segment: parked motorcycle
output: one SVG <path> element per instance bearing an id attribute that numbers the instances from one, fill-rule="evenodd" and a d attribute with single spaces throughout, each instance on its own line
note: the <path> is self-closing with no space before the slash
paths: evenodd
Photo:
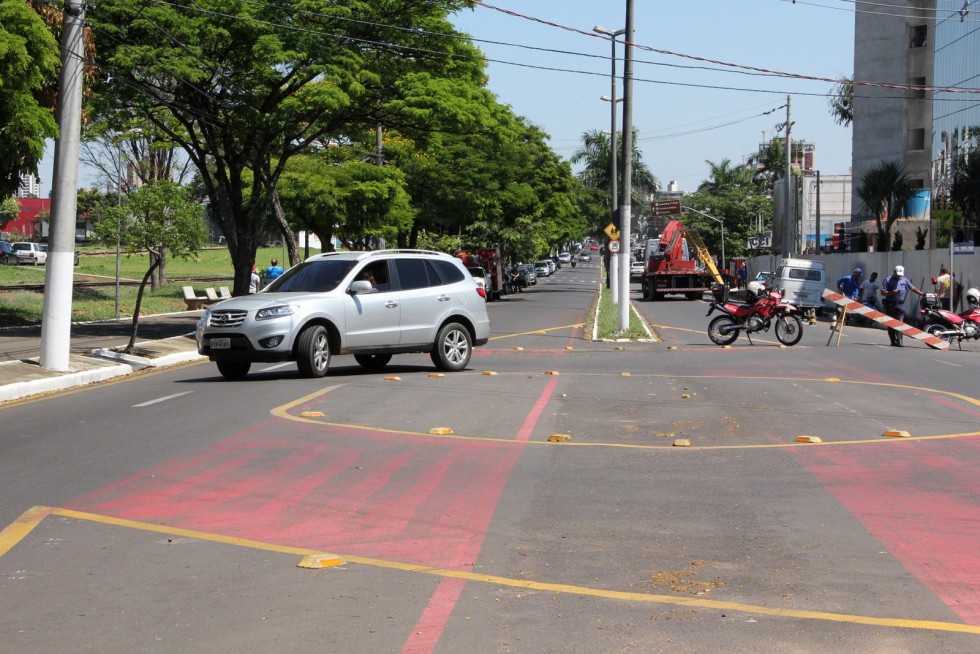
<path id="1" fill-rule="evenodd" d="M 744 332 L 751 343 L 751 332 L 767 331 L 773 326 L 777 340 L 784 345 L 791 346 L 799 342 L 802 336 L 802 322 L 795 306 L 784 302 L 781 294 L 775 291 L 764 292 L 754 303 L 741 305 L 718 301 L 712 302 L 706 315 L 710 316 L 715 310 L 722 313 L 710 322 L 708 328 L 708 337 L 717 345 L 729 345 L 737 339 L 740 332 Z"/>
<path id="2" fill-rule="evenodd" d="M 959 344 L 965 339 L 971 339 L 980 340 L 980 291 L 976 288 L 971 288 L 966 291 L 967 309 L 958 314 L 942 308 L 935 294 L 929 293 L 922 300 L 920 313 L 922 322 L 926 325 L 923 330 L 931 335 L 944 339 L 951 343 L 955 341 Z"/>

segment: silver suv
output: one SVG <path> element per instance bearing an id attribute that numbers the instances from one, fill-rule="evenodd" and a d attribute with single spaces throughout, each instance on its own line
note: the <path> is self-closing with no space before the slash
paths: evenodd
<path id="1" fill-rule="evenodd" d="M 274 362 L 295 360 L 302 375 L 322 378 L 327 372 L 332 355 L 352 354 L 361 366 L 380 371 L 396 353 L 428 352 L 435 365 L 444 371 L 461 371 L 469 362 L 474 345 L 484 345 L 489 339 L 489 321 L 484 298 L 478 293 L 476 283 L 460 260 L 443 253 L 418 250 L 384 250 L 380 251 L 326 253 L 313 256 L 283 274 L 259 293 L 229 299 L 207 307 L 196 327 L 197 351 L 216 362 L 219 372 L 228 379 L 244 379 L 253 362 Z"/>

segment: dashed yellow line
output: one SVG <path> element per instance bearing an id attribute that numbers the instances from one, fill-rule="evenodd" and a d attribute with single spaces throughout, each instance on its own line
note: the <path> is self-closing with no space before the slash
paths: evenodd
<path id="1" fill-rule="evenodd" d="M 794 619 L 813 620 L 888 628 L 925 630 L 980 635 L 980 626 L 941 621 L 894 618 L 783 608 L 724 601 L 586 587 L 568 584 L 552 583 L 440 568 L 374 558 L 340 554 L 328 554 L 321 551 L 166 526 L 65 509 L 42 507 L 38 506 L 29 510 L 10 526 L 0 532 L 0 557 L 10 550 L 47 516 L 54 515 L 92 522 L 246 548 L 304 557 L 315 556 L 339 557 L 346 563 L 410 573 L 465 580 L 470 582 L 553 593 L 560 593 L 615 601 L 650 604 L 662 604 Z"/>

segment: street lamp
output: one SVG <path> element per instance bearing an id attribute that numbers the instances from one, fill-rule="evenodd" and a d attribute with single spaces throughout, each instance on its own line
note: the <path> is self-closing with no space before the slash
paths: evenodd
<path id="1" fill-rule="evenodd" d="M 616 87 L 616 38 L 626 33 L 626 29 L 613 30 L 597 25 L 592 31 L 609 37 L 611 45 L 611 89 L 610 96 L 601 96 L 603 100 L 610 102 L 611 114 L 610 148 L 611 170 L 611 180 L 610 184 L 611 202 L 611 221 L 612 225 L 618 225 L 618 203 L 619 189 L 617 169 L 618 150 L 617 145 L 617 133 L 616 104 L 622 100 L 617 98 Z M 620 257 L 613 256 L 610 260 L 610 266 L 607 272 L 611 299 L 616 305 L 619 294 L 617 280 L 619 279 L 617 262 Z M 627 239 L 626 247 L 630 246 Z M 623 233 L 619 237 L 623 239 Z M 619 247 L 623 247 L 622 242 Z"/>
<path id="2" fill-rule="evenodd" d="M 712 220 L 720 224 L 721 228 L 721 261 L 723 270 L 726 267 L 725 262 L 725 247 L 724 224 L 724 220 L 714 217 L 699 210 L 690 207 L 682 206 L 682 210 L 694 212 Z"/>

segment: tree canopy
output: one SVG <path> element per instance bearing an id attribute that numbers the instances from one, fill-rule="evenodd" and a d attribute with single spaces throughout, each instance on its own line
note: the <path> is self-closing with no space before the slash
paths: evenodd
<path id="1" fill-rule="evenodd" d="M 57 127 L 52 111 L 40 101 L 41 91 L 51 83 L 59 65 L 58 44 L 41 17 L 22 0 L 0 0 L 0 144 L 0 197 L 12 194 L 18 187 L 21 173 L 37 174 L 38 165 L 44 153 L 45 139 L 57 136 Z"/>
<path id="2" fill-rule="evenodd" d="M 112 86 L 103 87 L 96 104 L 97 115 L 120 124 L 137 115 L 185 151 L 202 177 L 202 185 L 227 239 L 235 267 L 235 289 L 247 288 L 251 266 L 266 219 L 276 203 L 275 188 L 290 158 L 317 144 L 378 123 L 410 122 L 412 117 L 391 110 L 391 103 L 410 93 L 399 82 L 420 69 L 448 77 L 480 79 L 483 67 L 475 48 L 457 37 L 447 13 L 467 5 L 463 0 L 441 0 L 423 3 L 392 3 L 381 0 L 354 0 L 344 3 L 310 0 L 301 4 L 265 3 L 229 3 L 222 0 L 202 0 L 186 6 L 158 3 L 142 6 L 119 0 L 106 0 L 91 17 L 99 48 L 100 67 L 112 76 Z"/>

